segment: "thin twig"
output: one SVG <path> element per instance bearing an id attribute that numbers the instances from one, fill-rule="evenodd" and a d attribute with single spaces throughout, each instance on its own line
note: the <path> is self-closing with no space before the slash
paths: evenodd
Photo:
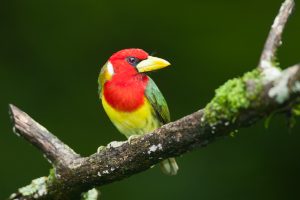
<path id="1" fill-rule="evenodd" d="M 58 167 L 59 168 L 63 168 L 68 167 L 73 160 L 81 157 L 77 154 L 69 147 L 52 134 L 45 128 L 38 123 L 30 117 L 24 112 L 19 109 L 10 103 L 9 108 L 10 114 L 13 121 L 14 127 L 13 129 L 16 134 L 21 136 L 40 150 L 41 150 L 50 163 Z"/>
<path id="2" fill-rule="evenodd" d="M 282 4 L 278 14 L 275 19 L 272 26 L 265 44 L 264 47 L 263 51 L 261 55 L 259 63 L 259 67 L 263 70 L 267 68 L 273 67 L 273 64 L 272 64 L 275 60 L 276 56 L 276 52 L 278 48 L 281 44 L 281 39 L 284 28 L 287 22 L 289 17 L 291 14 L 295 4 L 293 0 L 284 0 L 286 1 Z"/>

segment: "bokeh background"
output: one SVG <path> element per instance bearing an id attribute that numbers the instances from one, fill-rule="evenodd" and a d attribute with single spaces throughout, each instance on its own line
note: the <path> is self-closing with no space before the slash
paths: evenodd
<path id="1" fill-rule="evenodd" d="M 17 1 L 13 0 L 1 0 L 0 5 L 0 167 L 0 199 L 4 199 L 18 188 L 29 183 L 31 179 L 47 175 L 50 166 L 39 151 L 12 133 L 8 112 L 8 104 L 13 103 L 27 112 L 80 154 L 87 155 L 94 153 L 98 146 L 106 144 L 113 140 L 124 140 L 105 115 L 97 95 L 97 79 L 100 68 L 112 53 L 123 48 L 138 47 L 170 61 L 173 65 L 166 69 L 150 74 L 162 91 L 168 102 L 173 120 L 200 109 L 213 97 L 215 89 L 227 80 L 252 69 L 256 66 L 265 40 L 274 18 L 283 0 L 261 0 L 243 1 L 233 0 L 195 1 L 191 0 L 179 1 L 150 0 L 146 1 L 130 0 L 125 1 L 89 0 L 42 1 L 38 0 Z M 177 159 L 180 166 L 180 173 L 174 177 L 168 177 L 161 174 L 157 167 L 125 180 L 101 187 L 102 199 L 165 199 L 200 199 L 204 200 L 227 199 L 233 200 L 240 199 L 300 199 L 299 189 L 300 171 L 300 124 L 290 131 L 283 116 L 273 118 L 267 130 L 261 122 L 249 128 L 240 130 L 236 136 L 220 140 L 202 149 L 187 154 Z M 300 61 L 300 10 L 296 9 L 287 26 L 279 54 L 281 66 L 287 67 Z"/>

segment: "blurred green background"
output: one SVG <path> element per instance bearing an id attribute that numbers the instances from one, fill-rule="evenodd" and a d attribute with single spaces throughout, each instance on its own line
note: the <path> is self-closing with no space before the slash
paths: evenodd
<path id="1" fill-rule="evenodd" d="M 200 109 L 213 97 L 216 88 L 230 78 L 238 76 L 256 66 L 265 40 L 274 18 L 283 0 L 224 1 L 219 0 L 209 1 L 164 1 L 158 0 L 146 1 L 130 0 L 126 1 L 92 0 L 43 1 L 37 0 L 18 1 L 14 0 L 2 0 L 0 4 L 0 138 L 0 199 L 4 199 L 18 188 L 29 183 L 31 179 L 47 175 L 50 165 L 36 149 L 12 133 L 11 126 L 7 111 L 9 102 L 17 105 L 46 127 L 81 155 L 88 155 L 94 153 L 99 145 L 104 145 L 113 140 L 121 140 L 125 139 L 113 126 L 104 112 L 97 96 L 97 79 L 100 68 L 112 53 L 124 48 L 138 47 L 170 61 L 173 65 L 166 69 L 150 74 L 162 91 L 168 102 L 173 120 Z M 101 187 L 102 199 L 173 199 L 203 199 L 207 200 L 224 199 L 300 199 L 299 189 L 300 169 L 300 124 L 291 130 L 286 127 L 286 119 L 282 116 L 272 119 L 269 129 L 265 129 L 262 122 L 247 129 L 243 129 L 233 138 L 226 138 L 197 151 L 189 153 L 177 159 L 180 166 L 179 176 L 168 177 L 161 174 L 157 167 L 125 180 Z M 280 62 L 284 68 L 300 61 L 300 12 L 297 8 L 289 22 L 283 38 L 283 45 L 279 52 Z"/>

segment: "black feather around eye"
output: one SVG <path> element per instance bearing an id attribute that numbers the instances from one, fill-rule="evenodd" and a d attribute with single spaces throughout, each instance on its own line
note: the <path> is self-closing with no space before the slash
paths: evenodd
<path id="1" fill-rule="evenodd" d="M 127 57 L 126 60 L 129 64 L 135 67 L 140 61 L 138 58 L 134 57 Z"/>

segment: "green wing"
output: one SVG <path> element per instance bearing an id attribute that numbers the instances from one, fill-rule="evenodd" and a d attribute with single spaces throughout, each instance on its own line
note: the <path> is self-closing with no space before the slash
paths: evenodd
<path id="1" fill-rule="evenodd" d="M 150 77 L 148 77 L 149 79 L 146 90 L 145 94 L 148 100 L 154 109 L 155 112 L 157 116 L 163 124 L 170 122 L 170 115 L 167 103 L 159 89 L 154 82 Z"/>

